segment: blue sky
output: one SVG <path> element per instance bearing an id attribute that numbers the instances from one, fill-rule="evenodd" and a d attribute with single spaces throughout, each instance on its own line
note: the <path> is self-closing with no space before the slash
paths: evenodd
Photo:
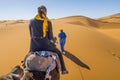
<path id="1" fill-rule="evenodd" d="M 0 20 L 4 20 L 19 19 L 30 19 L 34 17 L 37 12 L 37 7 L 41 5 L 45 5 L 46 6 L 48 10 L 48 15 L 46 15 L 50 18 L 59 18 L 67 16 L 79 15 L 86 16 L 92 18 L 98 18 L 109 15 L 117 13 L 120 13 L 120 0 L 0 0 Z"/>

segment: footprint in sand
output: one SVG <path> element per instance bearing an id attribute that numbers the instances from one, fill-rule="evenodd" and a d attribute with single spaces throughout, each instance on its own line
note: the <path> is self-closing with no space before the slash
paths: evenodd
<path id="1" fill-rule="evenodd" d="M 120 60 L 120 55 L 119 57 L 116 53 L 115 55 L 116 51 L 109 51 L 112 55 L 114 57 L 118 60 Z"/>
<path id="2" fill-rule="evenodd" d="M 116 56 L 116 59 L 119 60 L 120 60 L 120 56 Z"/>

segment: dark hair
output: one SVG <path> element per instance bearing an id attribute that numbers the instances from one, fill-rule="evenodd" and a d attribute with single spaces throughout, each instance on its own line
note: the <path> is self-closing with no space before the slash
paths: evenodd
<path id="1" fill-rule="evenodd" d="M 63 32 L 63 29 L 60 29 L 60 32 Z"/>
<path id="2" fill-rule="evenodd" d="M 45 10 L 47 13 L 47 8 L 43 5 L 42 5 L 38 7 L 38 13 L 40 14 L 44 13 Z"/>

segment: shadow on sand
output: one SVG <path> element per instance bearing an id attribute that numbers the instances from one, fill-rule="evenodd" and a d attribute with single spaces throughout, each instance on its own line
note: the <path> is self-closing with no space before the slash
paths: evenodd
<path id="1" fill-rule="evenodd" d="M 71 60 L 78 65 L 89 70 L 90 70 L 90 67 L 84 63 L 78 58 L 69 52 L 67 51 L 65 51 L 65 54 L 62 54 Z"/>

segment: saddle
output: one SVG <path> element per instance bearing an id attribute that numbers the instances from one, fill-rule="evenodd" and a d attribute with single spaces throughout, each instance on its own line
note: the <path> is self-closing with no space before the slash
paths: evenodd
<path id="1" fill-rule="evenodd" d="M 49 72 L 56 68 L 57 66 L 57 70 L 60 72 L 61 71 L 61 67 L 59 58 L 57 54 L 53 52 L 49 51 L 39 51 L 37 52 L 31 52 L 29 56 L 27 57 L 25 62 L 26 70 L 29 71 L 38 71 Z"/>

